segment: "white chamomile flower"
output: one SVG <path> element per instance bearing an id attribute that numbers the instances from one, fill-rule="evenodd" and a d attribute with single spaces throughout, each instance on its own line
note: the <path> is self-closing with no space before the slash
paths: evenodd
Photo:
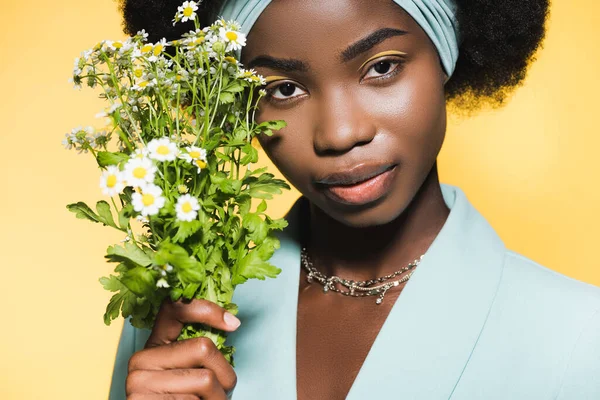
<path id="1" fill-rule="evenodd" d="M 200 207 L 197 199 L 189 194 L 186 194 L 179 197 L 175 207 L 178 220 L 183 221 L 192 221 L 197 217 Z"/>
<path id="2" fill-rule="evenodd" d="M 182 153 L 180 156 L 181 159 L 183 159 L 188 162 L 192 162 L 199 159 L 205 161 L 206 163 L 206 150 L 202 148 L 194 146 L 190 146 L 185 148 L 186 152 Z"/>
<path id="3" fill-rule="evenodd" d="M 118 195 L 123 190 L 125 186 L 122 173 L 117 166 L 111 165 L 103 172 L 100 178 L 100 186 L 104 195 L 113 196 Z"/>
<path id="4" fill-rule="evenodd" d="M 74 147 L 76 147 L 78 143 L 77 139 L 74 134 L 70 133 L 66 133 L 68 134 L 65 134 L 65 139 L 62 140 L 62 143 L 65 148 L 65 149 L 70 150 Z"/>
<path id="5" fill-rule="evenodd" d="M 189 20 L 194 20 L 196 17 L 196 12 L 198 9 L 197 3 L 194 1 L 185 1 L 179 8 L 178 6 L 178 11 L 177 15 L 181 22 L 185 22 Z"/>
<path id="6" fill-rule="evenodd" d="M 147 88 L 154 86 L 157 84 L 157 80 L 155 79 L 150 80 L 146 79 L 143 78 L 137 82 L 136 83 L 132 88 L 134 90 L 138 91 L 142 91 Z"/>
<path id="7" fill-rule="evenodd" d="M 121 50 L 124 46 L 123 42 L 119 41 L 115 41 L 107 40 L 106 43 L 106 47 L 113 51 L 117 51 Z"/>
<path id="8" fill-rule="evenodd" d="M 128 186 L 139 187 L 145 186 L 153 182 L 156 174 L 157 168 L 149 158 L 138 158 L 136 157 L 129 160 L 124 167 L 124 177 Z"/>
<path id="9" fill-rule="evenodd" d="M 167 274 L 172 272 L 175 269 L 168 263 L 161 266 L 154 266 L 153 269 L 154 269 L 160 273 L 162 277 L 168 276 L 167 275 Z"/>
<path id="10" fill-rule="evenodd" d="M 168 138 L 152 139 L 147 145 L 149 152 L 149 157 L 155 160 L 160 161 L 172 161 L 176 159 L 178 155 L 179 151 L 176 144 Z"/>
<path id="11" fill-rule="evenodd" d="M 266 82 L 265 78 L 258 74 L 254 69 L 246 70 L 242 68 L 241 67 L 237 76 L 239 78 L 241 78 L 251 83 L 258 83 L 262 85 L 266 85 Z"/>
<path id="12" fill-rule="evenodd" d="M 227 44 L 227 50 L 228 52 L 233 50 L 236 51 L 241 49 L 246 43 L 246 36 L 241 32 L 224 28 L 219 28 L 219 35 Z"/>
<path id="13" fill-rule="evenodd" d="M 145 30 L 146 29 L 141 29 L 143 30 L 138 31 L 136 35 L 137 36 L 139 36 L 142 40 L 146 40 L 147 39 L 149 35 Z"/>
<path id="14" fill-rule="evenodd" d="M 158 214 L 159 210 L 164 206 L 166 199 L 162 196 L 162 192 L 161 188 L 153 184 L 147 184 L 141 188 L 141 192 L 134 192 L 132 195 L 132 204 L 135 211 L 141 213 L 142 216 L 149 216 Z"/>
<path id="15" fill-rule="evenodd" d="M 149 153 L 149 150 L 145 147 L 143 148 L 138 148 L 131 154 L 131 158 L 143 159 L 144 158 L 148 157 Z"/>
<path id="16" fill-rule="evenodd" d="M 105 131 L 101 131 L 96 133 L 90 138 L 90 142 L 91 146 L 95 149 L 100 149 L 105 148 L 108 144 L 110 140 L 110 133 Z"/>
<path id="17" fill-rule="evenodd" d="M 185 160 L 193 164 L 197 167 L 197 172 L 200 173 L 207 165 L 207 154 L 205 149 L 193 146 L 191 146 L 186 148 L 186 153 L 182 154 L 180 157 Z"/>
<path id="18" fill-rule="evenodd" d="M 168 283 L 164 278 L 160 278 L 156 283 L 156 286 L 159 288 L 168 288 L 171 286 Z"/>

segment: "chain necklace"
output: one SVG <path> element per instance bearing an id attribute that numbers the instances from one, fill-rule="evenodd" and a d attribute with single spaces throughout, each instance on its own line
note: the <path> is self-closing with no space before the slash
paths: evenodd
<path id="1" fill-rule="evenodd" d="M 315 280 L 323 285 L 323 292 L 326 293 L 332 291 L 340 293 L 346 296 L 361 297 L 379 295 L 376 300 L 376 304 L 381 304 L 387 291 L 392 287 L 396 287 L 409 280 L 414 272 L 413 270 L 421 262 L 423 255 L 396 272 L 379 278 L 365 281 L 356 281 L 343 279 L 336 276 L 328 277 L 317 270 L 308 256 L 306 248 L 302 248 L 301 257 L 302 265 L 307 271 L 307 282 L 311 283 Z M 388 282 L 385 282 L 407 271 L 411 271 L 399 279 Z M 336 282 L 348 290 L 336 288 Z"/>

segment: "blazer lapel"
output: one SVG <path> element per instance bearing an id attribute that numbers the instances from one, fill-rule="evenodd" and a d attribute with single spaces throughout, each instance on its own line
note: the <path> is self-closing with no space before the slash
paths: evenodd
<path id="1" fill-rule="evenodd" d="M 475 346 L 495 296 L 502 272 L 505 249 L 504 244 L 485 220 L 469 202 L 460 188 L 442 185 L 444 198 L 451 211 L 446 223 L 424 256 L 422 261 L 396 301 L 373 345 L 347 397 L 348 400 L 356 400 L 368 398 L 382 398 L 393 393 L 394 398 L 413 399 L 449 399 Z"/>
<path id="2" fill-rule="evenodd" d="M 501 277 L 505 247 L 492 228 L 470 203 L 459 188 L 441 184 L 444 199 L 451 210 L 448 219 L 394 305 L 375 341 L 348 395 L 347 400 L 383 398 L 393 392 L 394 398 L 415 399 L 446 399 L 450 398 L 480 334 L 492 303 Z M 281 246 L 272 257 L 272 263 L 283 270 L 277 278 L 264 281 L 251 280 L 237 287 L 233 299 L 240 307 L 239 317 L 243 323 L 237 331 L 231 334 L 228 342 L 236 346 L 235 360 L 238 384 L 234 392 L 244 399 L 296 399 L 296 331 L 300 261 L 300 232 L 306 199 L 302 198 L 294 204 L 286 218 L 290 225 L 280 234 Z"/>

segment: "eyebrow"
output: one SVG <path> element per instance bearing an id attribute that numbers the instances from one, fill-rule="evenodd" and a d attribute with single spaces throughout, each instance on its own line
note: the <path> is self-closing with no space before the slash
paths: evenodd
<path id="1" fill-rule="evenodd" d="M 342 62 L 347 62 L 368 51 L 378 44 L 389 38 L 397 36 L 402 36 L 409 33 L 400 29 L 390 28 L 382 28 L 374 32 L 352 44 L 339 54 Z M 303 61 L 295 59 L 283 59 L 265 55 L 261 55 L 251 60 L 248 64 L 248 68 L 264 67 L 285 72 L 306 72 L 310 69 L 307 63 Z"/>
<path id="2" fill-rule="evenodd" d="M 309 69 L 308 65 L 304 62 L 299 60 L 293 59 L 284 59 L 272 57 L 270 56 L 262 55 L 255 58 L 248 63 L 248 68 L 265 67 L 285 72 L 307 72 Z"/>
<path id="3" fill-rule="evenodd" d="M 389 38 L 397 36 L 402 36 L 408 34 L 408 32 L 399 29 L 391 28 L 382 28 L 357 41 L 349 46 L 343 51 L 341 52 L 340 57 L 341 61 L 345 63 L 368 51 L 378 44 Z"/>

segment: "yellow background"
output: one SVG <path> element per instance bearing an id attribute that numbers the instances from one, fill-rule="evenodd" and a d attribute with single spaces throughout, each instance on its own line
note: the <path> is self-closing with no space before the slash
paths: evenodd
<path id="1" fill-rule="evenodd" d="M 74 218 L 64 205 L 79 200 L 94 202 L 102 197 L 98 185 L 99 174 L 91 156 L 80 156 L 62 149 L 63 134 L 78 125 L 100 124 L 94 117 L 104 104 L 89 91 L 75 92 L 68 82 L 74 58 L 100 40 L 123 37 L 115 1 L 58 0 L 54 1 L 0 1 L 0 153 L 0 247 L 1 251 L 0 300 L 2 305 L 0 343 L 0 399 L 106 399 L 121 321 L 106 328 L 101 317 L 110 296 L 97 281 L 113 269 L 102 260 L 106 247 L 123 238 L 107 228 Z M 442 181 L 460 186 L 501 235 L 508 247 L 566 275 L 600 286 L 598 254 L 600 189 L 598 185 L 599 112 L 600 72 L 600 3 L 596 0 L 555 0 L 545 46 L 531 70 L 525 86 L 517 91 L 508 106 L 498 111 L 487 111 L 467 120 L 452 118 L 440 162 Z M 283 215 L 298 193 L 290 193 L 269 208 L 277 216 Z"/>

